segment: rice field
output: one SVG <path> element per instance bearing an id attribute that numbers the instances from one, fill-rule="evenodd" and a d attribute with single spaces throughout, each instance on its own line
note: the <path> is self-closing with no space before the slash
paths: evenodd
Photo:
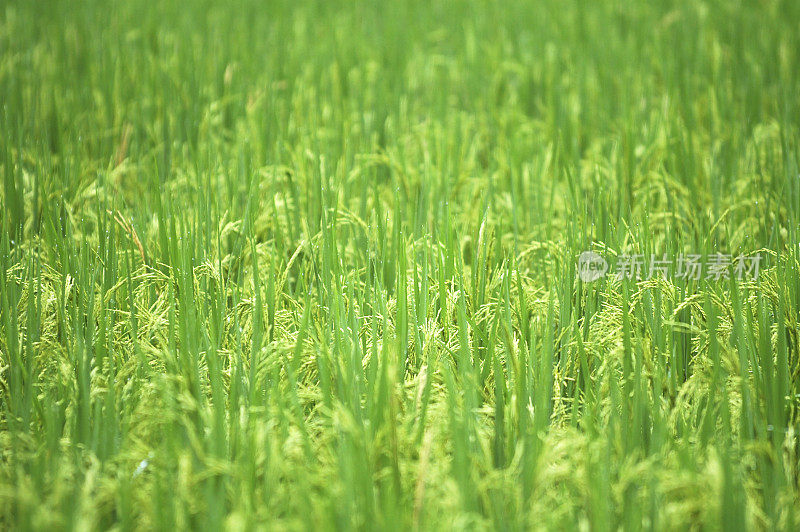
<path id="1" fill-rule="evenodd" d="M 0 8 L 0 529 L 14 530 L 799 530 L 800 517 L 800 4 L 794 0 L 341 1 L 7 0 Z"/>

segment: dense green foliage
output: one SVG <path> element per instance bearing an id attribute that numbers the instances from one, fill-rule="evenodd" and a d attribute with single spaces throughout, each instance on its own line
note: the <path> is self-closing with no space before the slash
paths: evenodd
<path id="1" fill-rule="evenodd" d="M 0 529 L 278 528 L 299 529 L 640 529 L 800 528 L 800 324 L 800 4 L 796 0 L 546 1 L 269 2 L 12 1 L 0 9 Z M 576 275 L 576 257 L 589 248 L 603 255 L 764 254 L 760 277 L 603 279 L 585 284 Z"/>

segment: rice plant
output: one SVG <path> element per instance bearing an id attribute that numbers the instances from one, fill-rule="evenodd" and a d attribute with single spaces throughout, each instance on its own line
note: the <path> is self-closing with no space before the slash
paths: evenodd
<path id="1" fill-rule="evenodd" d="M 0 7 L 0 528 L 14 530 L 561 530 L 797 530 L 800 525 L 800 3 L 793 0 L 520 1 L 271 1 L 9 0 Z"/>

